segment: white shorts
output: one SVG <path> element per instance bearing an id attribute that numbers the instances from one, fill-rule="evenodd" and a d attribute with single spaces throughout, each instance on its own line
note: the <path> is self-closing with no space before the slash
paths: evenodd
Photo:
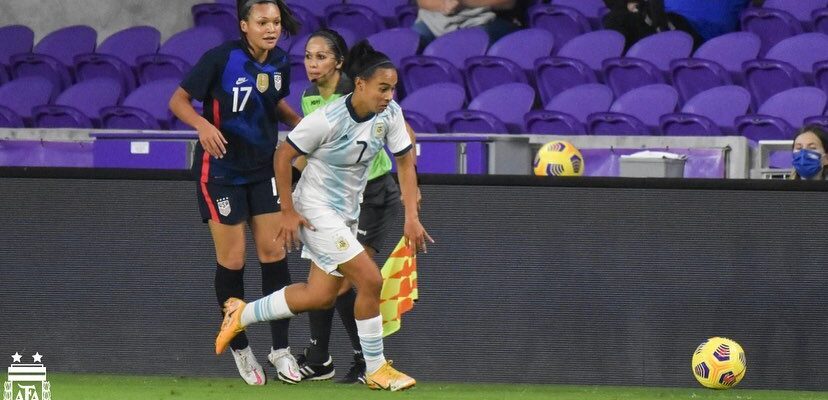
<path id="1" fill-rule="evenodd" d="M 302 226 L 299 231 L 300 237 L 303 244 L 301 257 L 310 260 L 327 273 L 338 277 L 342 277 L 341 273 L 337 271 L 339 265 L 351 260 L 364 250 L 363 246 L 357 239 L 358 220 L 347 221 L 337 214 L 332 212 L 316 217 L 305 216 L 316 229 L 315 232 Z"/>

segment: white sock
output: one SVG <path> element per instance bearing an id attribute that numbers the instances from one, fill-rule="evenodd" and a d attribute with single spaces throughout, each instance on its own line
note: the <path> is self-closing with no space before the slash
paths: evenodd
<path id="1" fill-rule="evenodd" d="M 271 294 L 253 302 L 247 304 L 241 316 L 241 324 L 245 327 L 255 322 L 259 322 L 289 318 L 295 315 L 290 310 L 287 304 L 285 296 L 285 287 Z"/>
<path id="2" fill-rule="evenodd" d="M 378 316 L 364 320 L 356 320 L 356 324 L 362 350 L 366 365 L 366 373 L 371 374 L 380 368 L 386 361 L 384 355 L 383 341 L 382 316 Z"/>

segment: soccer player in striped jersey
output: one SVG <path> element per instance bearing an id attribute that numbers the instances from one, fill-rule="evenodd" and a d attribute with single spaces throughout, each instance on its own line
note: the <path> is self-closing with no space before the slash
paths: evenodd
<path id="1" fill-rule="evenodd" d="M 358 334 L 366 365 L 366 383 L 370 388 L 395 391 L 413 387 L 415 380 L 391 366 L 385 359 L 382 335 L 382 320 L 379 309 L 382 277 L 377 266 L 357 239 L 357 226 L 360 213 L 360 204 L 373 158 L 387 146 L 396 157 L 405 213 L 404 233 L 407 243 L 420 251 L 426 251 L 426 241 L 433 242 L 419 220 L 414 156 L 401 109 L 392 98 L 397 81 L 397 70 L 387 56 L 375 50 L 363 40 L 350 51 L 346 70 L 356 85 L 353 93 L 336 100 L 305 117 L 277 150 L 275 165 L 278 193 L 291 193 L 291 162 L 300 155 L 307 156 L 307 164 L 291 198 L 286 195 L 282 196 L 282 217 L 279 235 L 290 250 L 303 242 L 302 257 L 312 261 L 307 283 L 296 283 L 248 305 L 241 299 L 232 298 L 225 302 L 225 314 L 216 342 L 216 352 L 220 355 L 235 336 L 252 323 L 289 318 L 300 312 L 330 308 L 335 302 L 343 278 L 353 283 L 357 291 L 354 310 Z"/>
<path id="2" fill-rule="evenodd" d="M 283 99 L 289 94 L 290 62 L 288 54 L 275 45 L 283 33 L 295 34 L 299 26 L 283 0 L 240 0 L 238 5 L 241 40 L 231 41 L 207 51 L 185 78 L 170 100 L 170 108 L 177 117 L 197 130 L 199 139 L 195 152 L 193 169 L 198 179 L 196 192 L 203 221 L 208 223 L 215 247 L 217 262 L 214 285 L 220 307 L 228 298 L 244 298 L 245 224 L 250 226 L 261 266 L 263 296 L 271 294 L 291 283 L 283 242 L 277 233 L 281 221 L 273 165 L 273 159 L 278 139 L 277 125 L 280 120 L 294 127 L 301 119 Z M 288 320 L 271 322 L 272 346 L 267 358 L 277 368 L 277 377 L 284 382 L 296 383 L 301 380 L 297 364 L 288 347 Z M 229 344 L 241 377 L 250 385 L 264 385 L 266 377 L 252 350 L 245 335 L 239 335 Z M 190 103 L 192 98 L 204 103 L 204 114 L 199 116 Z"/>

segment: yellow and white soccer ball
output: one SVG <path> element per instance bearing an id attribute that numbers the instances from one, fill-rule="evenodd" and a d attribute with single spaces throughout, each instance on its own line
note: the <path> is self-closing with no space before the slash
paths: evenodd
<path id="1" fill-rule="evenodd" d="M 746 370 L 746 361 L 745 352 L 739 344 L 731 339 L 720 337 L 713 337 L 701 343 L 697 348 L 692 357 L 692 367 L 693 375 L 699 383 L 706 387 L 714 389 L 728 389 L 734 387 L 744 378 Z"/>
<path id="2" fill-rule="evenodd" d="M 573 145 L 566 141 L 552 141 L 543 145 L 538 151 L 535 157 L 533 166 L 535 175 L 540 176 L 579 176 L 583 175 L 585 165 L 583 157 L 579 150 Z"/>

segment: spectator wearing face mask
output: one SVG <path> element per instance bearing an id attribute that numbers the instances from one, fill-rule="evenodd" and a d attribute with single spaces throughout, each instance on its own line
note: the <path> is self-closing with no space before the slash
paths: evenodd
<path id="1" fill-rule="evenodd" d="M 828 155 L 826 155 L 826 143 L 828 143 L 828 133 L 820 127 L 811 125 L 803 128 L 797 133 L 794 139 L 793 150 L 793 164 L 795 171 L 791 178 L 795 180 L 824 180 L 828 179 L 828 175 L 825 168 L 828 163 Z"/>

